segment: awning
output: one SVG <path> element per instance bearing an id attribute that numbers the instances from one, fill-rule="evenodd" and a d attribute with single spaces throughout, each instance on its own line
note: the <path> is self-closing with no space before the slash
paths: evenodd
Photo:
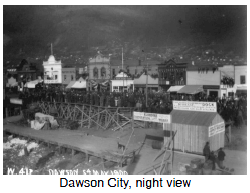
<path id="1" fill-rule="evenodd" d="M 169 92 L 176 92 L 180 90 L 180 89 L 184 87 L 185 86 L 172 86 L 166 91 Z"/>
<path id="2" fill-rule="evenodd" d="M 203 92 L 203 86 L 201 85 L 187 85 L 185 86 L 178 91 L 177 92 L 177 93 L 188 94 L 196 94 L 200 92 Z"/>
<path id="3" fill-rule="evenodd" d="M 70 89 L 71 87 L 76 81 L 72 81 L 67 85 L 66 89 Z"/>

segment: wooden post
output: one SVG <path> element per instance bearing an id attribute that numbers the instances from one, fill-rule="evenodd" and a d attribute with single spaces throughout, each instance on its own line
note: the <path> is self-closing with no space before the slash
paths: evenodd
<path id="1" fill-rule="evenodd" d="M 170 156 L 171 160 L 171 176 L 173 174 L 172 170 L 173 172 L 173 153 L 174 139 L 172 135 L 172 117 L 170 114 L 170 137 L 172 141 L 171 145 L 170 143 L 171 147 L 171 158 Z"/>
<path id="2" fill-rule="evenodd" d="M 91 121 L 91 109 L 92 105 L 90 105 L 89 108 L 89 122 L 88 129 L 90 129 Z"/>
<path id="3" fill-rule="evenodd" d="M 229 143 L 231 143 L 231 123 L 229 127 L 228 126 L 229 136 Z"/>
<path id="4" fill-rule="evenodd" d="M 6 118 L 8 117 L 8 107 L 5 108 Z"/>
<path id="5" fill-rule="evenodd" d="M 72 156 L 76 155 L 75 154 L 75 150 L 73 148 L 72 150 Z"/>
<path id="6" fill-rule="evenodd" d="M 83 114 L 84 110 L 84 106 L 83 104 L 82 110 L 81 123 L 81 128 L 83 125 L 83 120 L 84 112 Z"/>
<path id="7" fill-rule="evenodd" d="M 89 162 L 89 156 L 87 151 L 85 151 L 86 157 L 86 161 Z"/>
<path id="8" fill-rule="evenodd" d="M 98 106 L 97 112 L 98 110 L 97 123 L 101 124 L 100 123 L 99 120 L 100 122 L 100 107 Z M 99 128 L 99 124 L 97 127 L 98 131 L 100 127 Z"/>

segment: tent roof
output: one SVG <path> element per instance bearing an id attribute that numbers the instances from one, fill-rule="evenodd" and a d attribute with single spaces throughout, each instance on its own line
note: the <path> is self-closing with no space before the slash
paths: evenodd
<path id="1" fill-rule="evenodd" d="M 184 87 L 180 89 L 177 93 L 190 94 L 196 94 L 203 91 L 203 86 L 201 85 L 185 85 Z"/>
<path id="2" fill-rule="evenodd" d="M 143 74 L 137 79 L 134 79 L 134 83 L 135 85 L 138 84 L 146 84 L 147 75 Z M 149 75 L 148 76 L 148 84 L 157 84 L 158 86 L 158 78 L 154 79 Z"/>
<path id="3" fill-rule="evenodd" d="M 129 77 L 126 73 L 122 72 L 118 73 L 120 74 L 117 74 L 116 78 L 128 78 Z"/>
<path id="4" fill-rule="evenodd" d="M 77 81 L 71 81 L 67 86 L 66 88 L 68 89 L 72 87 L 71 86 Z"/>
<path id="5" fill-rule="evenodd" d="M 172 86 L 166 91 L 169 92 L 176 92 L 180 90 L 180 89 L 184 87 L 185 86 Z"/>
<path id="6" fill-rule="evenodd" d="M 214 118 L 216 117 L 217 113 L 218 112 L 208 112 L 192 111 L 188 111 L 174 110 L 170 113 L 172 116 L 172 123 L 175 123 L 189 125 L 209 126 L 210 126 Z M 222 121 L 224 120 L 221 117 Z"/>
<path id="7" fill-rule="evenodd" d="M 78 82 L 77 80 L 71 87 L 71 88 L 75 88 L 79 89 L 86 88 L 86 80 L 81 81 L 83 80 L 80 81 L 80 78 Z"/>

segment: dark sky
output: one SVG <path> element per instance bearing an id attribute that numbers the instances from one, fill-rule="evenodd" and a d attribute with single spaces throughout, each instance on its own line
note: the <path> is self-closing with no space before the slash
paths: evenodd
<path id="1" fill-rule="evenodd" d="M 246 43 L 247 33 L 247 6 L 158 6 L 153 6 L 3 6 L 3 23 L 4 45 L 15 45 L 30 47 L 35 46 L 42 47 L 51 42 L 55 44 L 90 44 L 93 46 L 117 39 L 121 40 L 122 42 L 133 41 L 145 44 L 149 46 L 157 46 L 168 45 L 168 46 L 209 44 L 213 43 L 229 45 L 241 45 Z"/>

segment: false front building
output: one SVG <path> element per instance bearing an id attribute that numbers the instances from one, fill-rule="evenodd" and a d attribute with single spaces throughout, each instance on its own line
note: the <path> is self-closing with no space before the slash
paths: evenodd
<path id="1" fill-rule="evenodd" d="M 100 85 L 104 87 L 108 85 L 110 80 L 110 58 L 108 57 L 106 57 L 98 52 L 98 53 L 94 58 L 90 58 L 88 63 L 89 81 L 88 86 L 90 90 L 97 88 L 98 85 Z"/>
<path id="2" fill-rule="evenodd" d="M 159 82 L 159 87 L 163 90 L 167 91 L 171 86 L 176 86 L 185 85 L 186 83 L 186 73 L 187 63 L 178 63 L 171 59 L 170 60 L 163 62 L 165 63 L 158 64 Z"/>
<path id="3" fill-rule="evenodd" d="M 62 64 L 60 59 L 60 61 L 56 61 L 54 56 L 52 55 L 50 55 L 48 61 L 44 61 L 43 63 L 44 71 L 44 83 L 47 84 L 61 84 L 62 82 Z"/>

